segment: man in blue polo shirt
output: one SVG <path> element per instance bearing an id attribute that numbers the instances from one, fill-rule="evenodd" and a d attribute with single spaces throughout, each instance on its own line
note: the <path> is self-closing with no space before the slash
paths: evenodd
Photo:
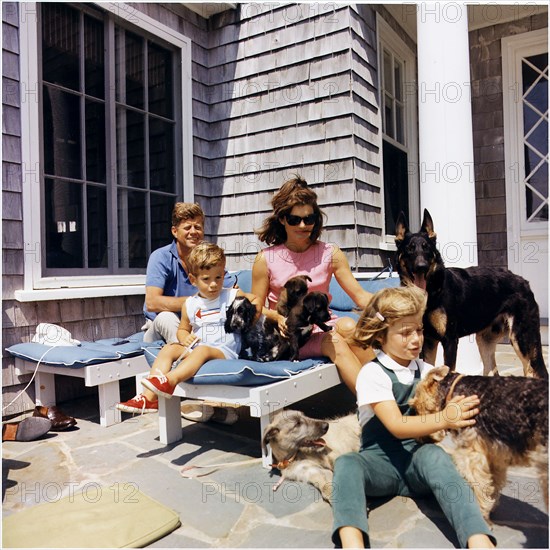
<path id="1" fill-rule="evenodd" d="M 147 264 L 145 301 L 143 309 L 147 321 L 141 330 L 145 330 L 144 342 L 163 340 L 168 343 L 178 342 L 177 335 L 182 307 L 187 297 L 197 293 L 197 288 L 192 285 L 188 276 L 187 259 L 192 249 L 204 239 L 204 229 L 205 215 L 199 204 L 177 202 L 173 208 L 171 232 L 174 238 L 172 243 L 153 251 Z M 204 422 L 212 419 L 225 424 L 232 424 L 238 420 L 236 410 L 207 404 L 189 405 L 183 404 L 182 409 L 182 416 L 189 420 Z M 116 408 L 124 412 L 137 413 L 158 412 L 158 401 L 152 401 L 145 394 L 139 394 L 128 401 L 117 403 Z M 234 286 L 237 278 L 225 272 L 224 287 L 229 288 Z"/>
<path id="2" fill-rule="evenodd" d="M 191 250 L 204 239 L 204 228 L 205 216 L 200 206 L 196 204 L 177 202 L 173 208 L 171 232 L 174 238 L 172 243 L 153 251 L 148 262 L 146 274 L 146 293 L 143 311 L 146 318 L 144 342 L 152 342 L 161 339 L 168 343 L 177 342 L 177 330 L 179 325 L 181 309 L 186 297 L 195 294 L 197 290 L 189 280 L 186 261 Z M 234 283 L 234 278 L 226 273 L 224 286 L 231 287 Z"/>

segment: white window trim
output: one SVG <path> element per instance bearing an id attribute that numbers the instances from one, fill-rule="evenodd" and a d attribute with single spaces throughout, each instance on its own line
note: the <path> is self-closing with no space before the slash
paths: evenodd
<path id="1" fill-rule="evenodd" d="M 42 277 L 41 234 L 40 142 L 39 97 L 40 93 L 38 61 L 39 57 L 37 3 L 29 2 L 20 4 L 21 124 L 23 226 L 24 250 L 24 288 L 15 291 L 15 299 L 22 302 L 30 301 L 96 297 L 118 295 L 144 294 L 145 275 L 113 275 L 82 277 Z M 169 43 L 181 51 L 181 70 L 182 154 L 183 196 L 185 201 L 193 201 L 194 193 L 193 179 L 191 45 L 191 40 L 176 31 L 123 3 L 110 2 L 96 4 L 110 12 Z"/>
<path id="2" fill-rule="evenodd" d="M 547 29 L 541 29 L 536 31 L 508 37 L 502 38 L 503 80 L 503 96 L 505 144 L 505 177 L 507 212 L 513 212 L 515 203 L 521 205 L 521 217 L 508 216 L 507 223 L 508 245 L 520 242 L 522 238 L 548 236 L 548 222 L 532 222 L 525 228 L 523 217 L 525 205 L 525 200 L 522 186 L 517 185 L 520 169 L 524 165 L 522 143 L 518 136 L 523 135 L 523 114 L 522 109 L 517 108 L 518 96 L 521 92 L 516 89 L 519 81 L 519 60 L 524 57 L 542 52 L 541 47 L 546 51 L 548 50 L 548 40 Z M 509 269 L 515 270 L 520 261 L 514 254 L 508 254 Z"/>
<path id="3" fill-rule="evenodd" d="M 404 95 L 407 100 L 405 104 L 405 134 L 409 157 L 408 162 L 411 167 L 411 162 L 416 164 L 418 157 L 418 133 L 417 98 L 417 80 L 416 61 L 414 53 L 381 16 L 377 14 L 376 24 L 377 28 L 377 45 L 379 60 L 381 52 L 381 43 L 383 43 L 405 61 L 404 78 L 409 85 L 403 91 Z M 420 219 L 420 192 L 418 180 L 418 170 L 409 170 L 409 217 L 413 220 Z M 383 221 L 382 230 L 382 240 L 379 245 L 380 250 L 395 251 L 394 235 L 385 234 L 385 222 Z M 383 141 L 382 130 L 382 111 L 380 103 L 379 110 L 379 148 L 382 160 Z M 383 92 L 381 88 L 381 67 L 379 67 L 378 76 L 378 86 L 380 97 Z M 385 205 L 382 190 L 382 221 L 385 220 Z M 383 164 L 381 161 L 380 166 L 381 183 L 383 180 Z M 407 97 L 411 93 L 414 89 L 414 96 L 410 102 Z"/>

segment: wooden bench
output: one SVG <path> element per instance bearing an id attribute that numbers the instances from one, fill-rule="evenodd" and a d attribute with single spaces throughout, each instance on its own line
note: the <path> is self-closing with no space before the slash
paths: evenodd
<path id="1" fill-rule="evenodd" d="M 120 396 L 119 381 L 127 378 L 149 374 L 149 366 L 143 354 L 135 356 L 118 359 L 76 368 L 48 365 L 43 363 L 39 365 L 34 381 L 36 400 L 37 405 L 50 406 L 56 405 L 55 386 L 55 375 L 69 376 L 83 379 L 86 387 L 98 387 L 100 422 L 101 426 L 107 427 L 121 421 L 121 413 L 115 408 L 115 404 L 120 402 Z M 16 357 L 15 366 L 17 374 L 31 373 L 35 372 L 37 363 Z"/>

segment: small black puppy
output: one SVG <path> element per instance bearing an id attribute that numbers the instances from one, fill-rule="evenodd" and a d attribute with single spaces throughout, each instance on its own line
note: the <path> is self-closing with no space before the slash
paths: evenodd
<path id="1" fill-rule="evenodd" d="M 331 328 L 324 323 L 330 319 L 327 296 L 320 292 L 314 292 L 307 294 L 307 283 L 304 275 L 290 279 L 285 286 L 287 292 L 284 298 L 286 304 L 293 303 L 288 314 L 286 335 L 282 336 L 277 322 L 261 316 L 257 322 L 253 323 L 255 308 L 246 297 L 237 297 L 227 311 L 225 330 L 229 333 L 240 333 L 242 338 L 241 351 L 239 357 L 261 362 L 281 360 L 297 360 L 299 348 L 305 344 L 312 334 L 314 323 L 326 332 Z M 294 278 L 301 280 L 292 282 Z"/>
<path id="2" fill-rule="evenodd" d="M 279 314 L 285 317 L 288 317 L 290 310 L 308 293 L 308 281 L 312 283 L 312 279 L 306 275 L 300 275 L 291 278 L 286 282 L 277 302 L 276 309 Z"/>
<path id="3" fill-rule="evenodd" d="M 305 295 L 289 312 L 286 323 L 286 330 L 289 342 L 291 360 L 297 359 L 299 349 L 308 341 L 312 334 L 314 325 L 318 326 L 325 332 L 330 331 L 331 327 L 327 326 L 325 323 L 330 320 L 330 315 L 328 299 L 326 294 L 319 292 L 312 292 Z"/>

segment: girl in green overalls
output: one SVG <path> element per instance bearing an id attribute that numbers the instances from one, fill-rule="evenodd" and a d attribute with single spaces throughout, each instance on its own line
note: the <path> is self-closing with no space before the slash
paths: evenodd
<path id="1" fill-rule="evenodd" d="M 417 358 L 422 350 L 423 338 L 422 319 L 426 304 L 425 292 L 415 287 L 385 288 L 373 297 L 358 321 L 353 343 L 364 348 L 371 346 L 378 350 L 376 358 L 361 369 L 356 383 L 359 420 L 362 427 L 362 446 L 359 452 L 342 455 L 335 462 L 333 505 L 334 518 L 333 541 L 345 548 L 369 547 L 367 515 L 367 497 L 402 496 L 420 496 L 433 493 L 445 515 L 455 530 L 462 547 L 493 547 L 496 542 L 480 511 L 472 490 L 455 468 L 451 458 L 442 448 L 433 444 L 420 444 L 415 440 L 443 429 L 467 427 L 475 423 L 474 417 L 478 412 L 479 400 L 477 396 L 455 396 L 441 413 L 417 416 L 408 404 L 418 382 L 432 367 Z"/>

